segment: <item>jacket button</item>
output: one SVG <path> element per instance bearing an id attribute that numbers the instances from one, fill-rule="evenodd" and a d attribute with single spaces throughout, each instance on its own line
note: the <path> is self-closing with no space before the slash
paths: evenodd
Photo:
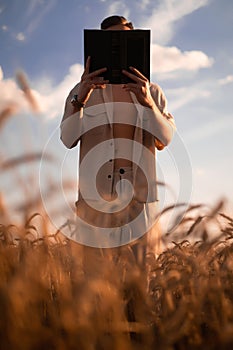
<path id="1" fill-rule="evenodd" d="M 125 172 L 126 171 L 122 168 L 120 168 L 119 172 L 121 173 L 119 174 L 124 174 Z"/>
<path id="2" fill-rule="evenodd" d="M 109 162 L 112 162 L 112 159 L 110 159 Z"/>
<path id="3" fill-rule="evenodd" d="M 109 180 L 111 177 L 111 175 L 108 175 Z"/>

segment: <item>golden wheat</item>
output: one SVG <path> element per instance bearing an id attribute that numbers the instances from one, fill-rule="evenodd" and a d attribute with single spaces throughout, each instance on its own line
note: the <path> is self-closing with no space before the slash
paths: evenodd
<path id="1" fill-rule="evenodd" d="M 4 349 L 153 349 L 226 349 L 233 344 L 233 273 L 233 245 L 229 235 L 229 224 L 233 232 L 232 218 L 223 215 L 226 222 L 227 231 L 225 239 L 201 241 L 191 244 L 187 239 L 162 252 L 157 259 L 149 253 L 146 267 L 137 266 L 130 245 L 117 249 L 99 249 L 82 246 L 69 240 L 60 233 L 51 236 L 47 231 L 44 236 L 38 238 L 36 225 L 32 222 L 40 215 L 37 213 L 28 219 L 23 228 L 14 225 L 0 226 L 0 267 L 1 343 Z"/>

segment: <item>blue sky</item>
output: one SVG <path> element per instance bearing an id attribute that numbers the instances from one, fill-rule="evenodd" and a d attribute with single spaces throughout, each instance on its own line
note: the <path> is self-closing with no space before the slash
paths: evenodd
<path id="1" fill-rule="evenodd" d="M 0 0 L 0 41 L 1 45 L 0 64 L 0 114 L 8 104 L 15 106 L 14 114 L 1 130 L 1 161 L 27 152 L 48 149 L 56 156 L 67 160 L 62 162 L 64 170 L 63 177 L 67 176 L 75 178 L 77 172 L 73 162 L 78 150 L 73 150 L 68 154 L 59 141 L 57 127 L 60 121 L 66 96 L 75 83 L 78 82 L 83 68 L 83 28 L 97 28 L 104 17 L 114 14 L 123 14 L 133 22 L 136 28 L 150 28 L 152 32 L 152 81 L 157 82 L 163 89 L 167 97 L 169 110 L 175 117 L 178 133 L 169 148 L 158 155 L 159 175 L 176 191 L 176 199 L 188 200 L 192 188 L 192 195 L 189 199 L 193 204 L 199 202 L 213 205 L 219 198 L 228 198 L 229 204 L 233 203 L 232 159 L 233 133 L 232 104 L 233 80 L 233 47 L 232 43 L 233 23 L 233 2 L 229 0 L 120 0 L 116 1 L 104 0 L 19 0 Z M 25 72 L 34 95 L 40 107 L 40 113 L 33 113 L 15 80 L 15 73 L 19 69 Z M 30 177 L 38 179 L 39 166 L 35 164 L 18 170 L 21 180 L 26 179 L 23 192 L 25 197 L 31 193 Z M 15 176 L 4 173 L 2 176 L 3 190 L 9 196 Z M 51 167 L 51 177 L 57 175 L 56 168 Z M 173 200 L 168 196 L 168 202 Z M 183 187 L 185 195 L 181 193 Z"/>

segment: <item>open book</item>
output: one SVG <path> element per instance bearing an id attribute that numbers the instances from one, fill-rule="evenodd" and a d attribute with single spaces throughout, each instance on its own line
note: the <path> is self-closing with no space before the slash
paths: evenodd
<path id="1" fill-rule="evenodd" d="M 120 84 L 129 82 L 129 79 L 122 73 L 122 69 L 129 70 L 129 66 L 132 66 L 136 68 L 150 81 L 150 30 L 112 30 L 100 30 L 84 29 L 84 59 L 86 63 L 87 56 L 91 56 L 91 61 L 90 72 L 97 70 L 97 69 L 107 67 L 107 71 L 103 74 L 104 79 L 108 79 L 111 84 Z"/>

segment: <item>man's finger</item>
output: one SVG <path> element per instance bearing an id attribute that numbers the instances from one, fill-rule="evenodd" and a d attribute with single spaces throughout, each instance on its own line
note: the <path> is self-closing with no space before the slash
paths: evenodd
<path id="1" fill-rule="evenodd" d="M 129 71 L 123 70 L 122 69 L 122 73 L 131 79 L 136 82 L 143 82 L 145 81 L 134 74 L 127 72 Z"/>
<path id="2" fill-rule="evenodd" d="M 88 74 L 88 75 L 85 77 L 89 79 L 90 78 L 96 77 L 100 74 L 106 71 L 107 70 L 106 66 L 105 68 L 102 68 Z"/>
<path id="3" fill-rule="evenodd" d="M 130 69 L 131 70 L 140 78 L 145 81 L 147 81 L 147 79 L 139 70 L 134 67 L 131 66 L 129 67 Z"/>
<path id="4" fill-rule="evenodd" d="M 90 65 L 90 61 L 91 57 L 89 55 L 86 61 L 85 69 L 84 70 L 84 74 L 82 75 L 86 74 L 84 75 L 89 74 Z"/>
<path id="5" fill-rule="evenodd" d="M 84 74 L 82 76 L 81 81 L 89 80 L 93 80 L 93 78 L 102 78 L 97 76 L 99 75 L 107 70 L 107 68 L 102 68 L 100 69 L 88 74 L 85 74 L 85 71 Z"/>

